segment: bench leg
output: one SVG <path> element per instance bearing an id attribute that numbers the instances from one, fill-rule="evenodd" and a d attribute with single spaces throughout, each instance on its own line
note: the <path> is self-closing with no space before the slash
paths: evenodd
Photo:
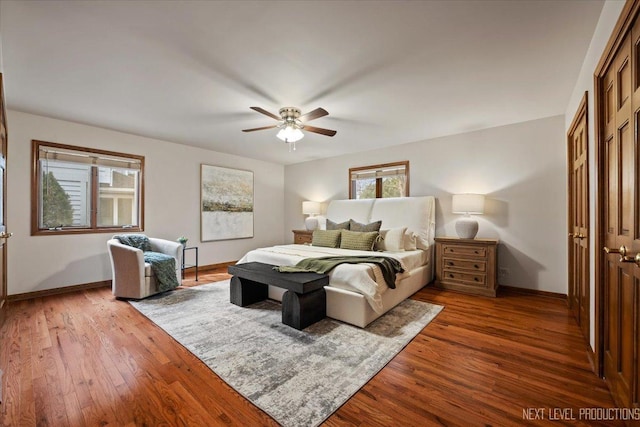
<path id="1" fill-rule="evenodd" d="M 288 291 L 283 295 L 282 304 L 282 323 L 297 329 L 301 330 L 314 323 L 326 317 L 326 295 L 324 287 L 310 293 L 304 294 L 298 294 L 292 291 Z"/>
<path id="2" fill-rule="evenodd" d="M 236 276 L 232 276 L 230 283 L 230 302 L 236 305 L 243 307 L 267 299 L 268 295 L 268 285 L 263 284 L 246 279 L 241 279 Z"/>

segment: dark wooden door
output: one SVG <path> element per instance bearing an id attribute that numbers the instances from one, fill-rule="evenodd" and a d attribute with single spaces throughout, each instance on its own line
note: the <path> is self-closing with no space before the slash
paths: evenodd
<path id="1" fill-rule="evenodd" d="M 11 235 L 6 228 L 6 167 L 7 163 L 6 159 L 7 147 L 7 124 L 4 97 L 3 75 L 0 72 L 0 193 L 0 267 L 0 328 L 6 318 L 7 304 L 7 272 L 6 268 L 7 258 L 7 250 L 6 241 Z"/>
<path id="2" fill-rule="evenodd" d="M 590 296 L 589 273 L 589 187 L 588 176 L 587 95 L 586 92 L 568 132 L 569 209 L 569 305 L 588 343 L 590 337 Z"/>

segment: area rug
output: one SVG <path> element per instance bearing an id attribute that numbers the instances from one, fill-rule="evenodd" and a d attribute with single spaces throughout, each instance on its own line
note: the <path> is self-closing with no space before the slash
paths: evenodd
<path id="1" fill-rule="evenodd" d="M 184 288 L 131 303 L 137 309 L 200 359 L 233 388 L 284 426 L 317 426 L 335 411 L 363 386 L 397 354 L 441 311 L 444 307 L 413 300 L 406 300 L 364 329 L 327 318 L 300 331 L 281 323 L 281 304 L 270 299 L 244 308 L 229 303 L 229 280 L 190 288 Z"/>

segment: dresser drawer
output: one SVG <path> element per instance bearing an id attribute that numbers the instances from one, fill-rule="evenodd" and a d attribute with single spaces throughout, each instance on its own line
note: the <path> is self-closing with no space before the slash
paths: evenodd
<path id="1" fill-rule="evenodd" d="M 312 237 L 313 233 L 312 231 L 304 230 L 292 230 L 294 239 L 294 244 L 309 244 L 309 246 L 312 242 Z"/>
<path id="2" fill-rule="evenodd" d="M 482 258 L 486 257 L 487 251 L 485 247 L 480 247 L 476 246 L 456 244 L 443 244 L 443 255 L 454 255 L 458 257 L 477 258 L 479 257 Z"/>
<path id="3" fill-rule="evenodd" d="M 443 273 L 442 281 L 453 281 L 462 283 L 468 285 L 482 287 L 486 287 L 486 275 L 482 274 L 463 273 L 455 271 L 449 271 L 445 270 Z"/>
<path id="4" fill-rule="evenodd" d="M 302 244 L 309 243 L 309 245 L 312 241 L 312 237 L 311 235 L 301 234 L 297 234 L 295 235 L 294 236 L 294 243 L 297 244 Z"/>
<path id="5" fill-rule="evenodd" d="M 444 269 L 461 270 L 465 270 L 485 273 L 487 268 L 486 261 L 463 259 L 445 258 L 442 260 Z"/>

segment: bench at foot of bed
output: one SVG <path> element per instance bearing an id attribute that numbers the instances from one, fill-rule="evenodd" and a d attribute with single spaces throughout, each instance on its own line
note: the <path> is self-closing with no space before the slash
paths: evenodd
<path id="1" fill-rule="evenodd" d="M 309 273 L 281 273 L 273 269 L 273 265 L 256 262 L 252 262 L 229 266 L 228 271 L 232 275 L 230 291 L 230 302 L 243 307 L 267 299 L 268 293 L 268 285 L 279 287 L 287 290 L 282 299 L 282 323 L 300 330 L 320 320 L 326 316 L 326 295 L 324 286 L 329 284 L 329 276 L 325 274 Z"/>

